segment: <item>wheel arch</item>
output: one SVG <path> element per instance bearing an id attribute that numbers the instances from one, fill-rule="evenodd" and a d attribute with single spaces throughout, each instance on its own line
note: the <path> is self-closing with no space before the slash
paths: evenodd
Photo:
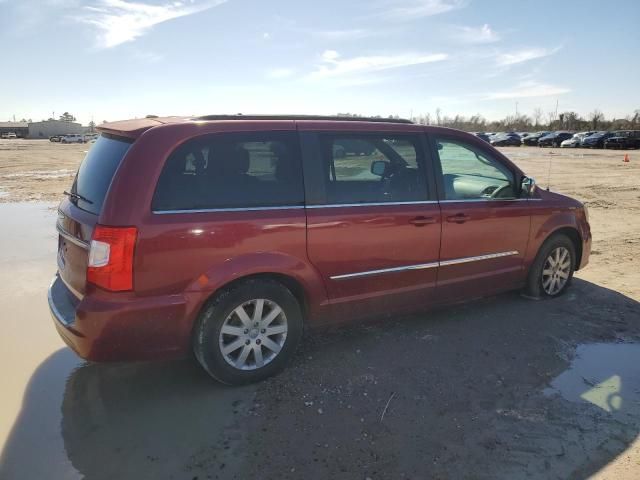
<path id="1" fill-rule="evenodd" d="M 216 298 L 221 294 L 245 282 L 253 280 L 270 280 L 278 282 L 291 292 L 298 302 L 302 311 L 302 318 L 304 328 L 308 327 L 309 314 L 311 310 L 309 295 L 301 281 L 289 275 L 277 272 L 266 272 L 251 273 L 237 277 L 221 285 L 214 290 L 208 292 L 207 296 L 202 302 L 198 310 L 191 327 L 191 339 L 197 333 L 202 315 Z"/>
<path id="2" fill-rule="evenodd" d="M 233 288 L 238 285 L 251 280 L 271 280 L 280 283 L 292 293 L 300 305 L 303 315 L 303 321 L 309 312 L 309 302 L 308 295 L 302 283 L 292 276 L 276 272 L 261 272 L 246 275 L 236 278 L 221 286 L 210 294 L 205 304 L 207 304 L 222 292 Z"/>
<path id="3" fill-rule="evenodd" d="M 539 246 L 538 253 L 542 247 L 548 240 L 557 235 L 564 235 L 568 237 L 574 245 L 576 258 L 575 259 L 575 270 L 577 271 L 581 263 L 583 246 L 582 245 L 582 240 L 579 231 L 574 227 L 568 226 L 564 226 L 556 229 L 550 232 Z"/>

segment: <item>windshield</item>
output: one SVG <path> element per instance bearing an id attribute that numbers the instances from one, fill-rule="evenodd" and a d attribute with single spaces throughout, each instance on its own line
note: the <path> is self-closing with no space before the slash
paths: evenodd
<path id="1" fill-rule="evenodd" d="M 72 196 L 72 201 L 81 209 L 95 214 L 99 214 L 111 181 L 118 167 L 131 145 L 130 141 L 113 137 L 100 136 L 90 149 L 79 169 L 72 188 L 72 193 L 78 196 Z"/>

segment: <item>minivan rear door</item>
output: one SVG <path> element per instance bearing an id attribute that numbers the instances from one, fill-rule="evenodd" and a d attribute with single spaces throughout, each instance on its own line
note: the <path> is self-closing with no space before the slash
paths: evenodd
<path id="1" fill-rule="evenodd" d="M 94 228 L 97 222 L 111 182 L 124 157 L 132 144 L 132 140 L 103 134 L 91 147 L 79 168 L 73 184 L 58 209 L 58 218 L 56 227 L 59 234 L 57 264 L 60 277 L 71 291 L 79 298 L 85 294 L 86 274 L 90 243 Z"/>
<path id="2" fill-rule="evenodd" d="M 440 244 L 440 208 L 428 186 L 423 135 L 410 133 L 411 127 L 405 125 L 396 131 L 360 130 L 301 132 L 304 157 L 307 222 L 307 247 L 310 260 L 322 275 L 336 317 L 358 317 L 411 310 L 429 302 L 436 284 Z"/>

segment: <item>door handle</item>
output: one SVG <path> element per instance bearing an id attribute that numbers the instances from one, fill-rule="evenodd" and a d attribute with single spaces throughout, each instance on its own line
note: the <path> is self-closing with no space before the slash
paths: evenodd
<path id="1" fill-rule="evenodd" d="M 428 217 L 420 216 L 410 220 L 409 223 L 419 227 L 419 226 L 423 226 L 437 223 L 437 221 L 435 217 Z"/>
<path id="2" fill-rule="evenodd" d="M 462 224 L 471 219 L 472 218 L 468 215 L 461 213 L 451 216 L 446 217 L 447 222 L 454 223 Z"/>

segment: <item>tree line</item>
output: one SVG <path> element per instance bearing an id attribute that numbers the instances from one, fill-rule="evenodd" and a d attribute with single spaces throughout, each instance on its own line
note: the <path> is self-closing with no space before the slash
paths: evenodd
<path id="1" fill-rule="evenodd" d="M 557 113 L 553 111 L 545 113 L 540 107 L 533 110 L 532 115 L 520 114 L 508 115 L 503 119 L 495 121 L 489 121 L 479 114 L 473 115 L 468 117 L 461 115 L 450 116 L 442 114 L 441 110 L 437 108 L 433 116 L 429 113 L 413 117 L 411 120 L 419 124 L 444 126 L 461 130 L 478 132 L 483 131 L 551 131 L 566 130 L 571 131 L 604 130 L 633 130 L 640 129 L 640 109 L 636 109 L 633 114 L 620 118 L 613 118 L 607 119 L 603 113 L 597 109 L 588 114 L 586 118 L 573 111 L 568 111 Z"/>
<path id="2" fill-rule="evenodd" d="M 535 108 L 531 115 L 521 114 L 508 115 L 500 120 L 490 121 L 479 114 L 469 116 L 459 115 L 445 115 L 439 107 L 433 114 L 429 113 L 413 116 L 409 119 L 418 124 L 443 126 L 471 132 L 522 131 L 551 131 L 564 130 L 573 131 L 606 130 L 640 130 L 640 109 L 636 109 L 633 114 L 628 115 L 623 118 L 613 118 L 607 119 L 601 111 L 596 108 L 584 118 L 574 111 L 567 111 L 559 113 L 553 111 L 545 112 L 540 108 Z M 353 117 L 361 117 L 361 115 L 348 113 L 339 113 L 338 116 Z M 390 115 L 385 118 L 400 119 L 398 115 Z M 377 115 L 372 118 L 384 118 Z"/>

